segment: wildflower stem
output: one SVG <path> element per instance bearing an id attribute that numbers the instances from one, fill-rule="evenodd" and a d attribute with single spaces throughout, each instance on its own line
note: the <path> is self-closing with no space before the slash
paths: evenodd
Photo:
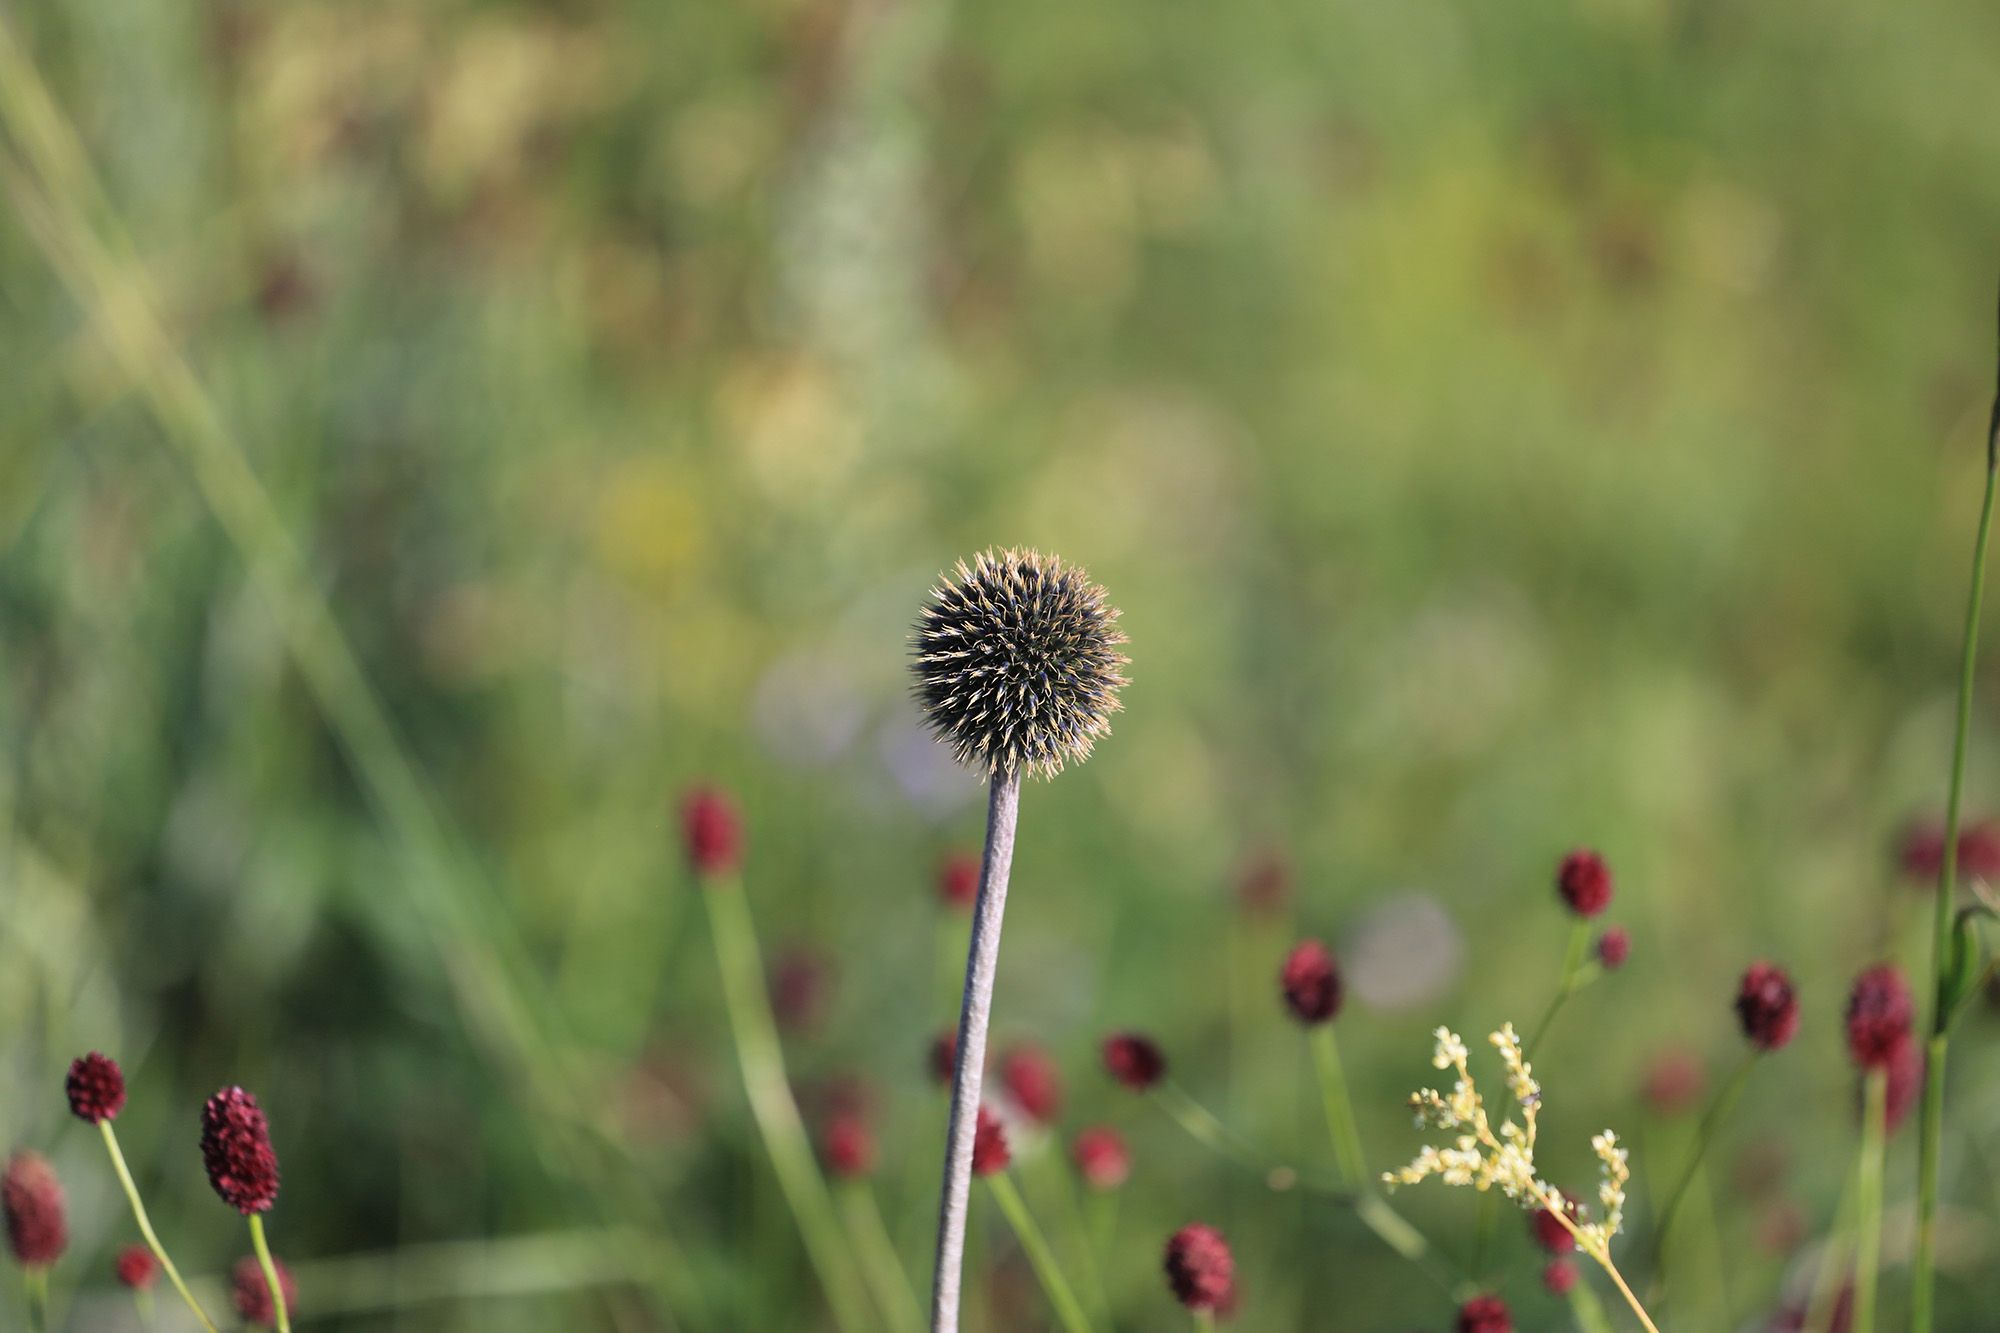
<path id="1" fill-rule="evenodd" d="M 1870 1069 L 1865 1080 L 1863 1129 L 1857 1180 L 1857 1222 L 1854 1333 L 1874 1333 L 1883 1202 L 1883 1176 L 1886 1130 L 1886 1070 Z"/>
<path id="2" fill-rule="evenodd" d="M 848 1233 L 861 1260 L 864 1275 L 873 1287 L 878 1306 L 883 1310 L 891 1327 L 901 1333 L 912 1333 L 922 1327 L 922 1314 L 907 1274 L 901 1264 L 871 1188 L 860 1180 L 847 1180 L 838 1185 L 839 1203 Z"/>
<path id="3" fill-rule="evenodd" d="M 1107 1322 L 1111 1322 L 1111 1307 L 1104 1285 L 1096 1247 L 1092 1242 L 1077 1181 L 1060 1156 L 1050 1153 L 1045 1158 L 1052 1168 L 1049 1173 L 1055 1177 L 1052 1188 L 1063 1209 L 1072 1244 L 1079 1255 L 1083 1281 L 1088 1291 L 1092 1312 Z"/>
<path id="4" fill-rule="evenodd" d="M 1849 1229 L 1852 1225 L 1855 1206 L 1855 1181 L 1853 1173 L 1848 1173 L 1836 1206 L 1828 1237 L 1822 1246 L 1804 1321 L 1801 1325 L 1802 1333 L 1831 1333 L 1842 1287 Z"/>
<path id="5" fill-rule="evenodd" d="M 1612 1333 L 1611 1325 L 1601 1303 L 1585 1281 L 1578 1280 L 1567 1295 L 1580 1333 Z"/>
<path id="6" fill-rule="evenodd" d="M 749 1106 L 811 1262 L 824 1289 L 834 1320 L 846 1333 L 860 1333 L 873 1325 L 827 1188 L 816 1163 L 787 1076 L 751 920 L 740 882 L 734 876 L 714 875 L 703 878 L 700 895 L 707 906 L 724 996 Z"/>
<path id="7" fill-rule="evenodd" d="M 1944 840 L 1935 899 L 1932 962 L 1932 1009 L 1920 1123 L 1918 1220 L 1912 1295 L 1911 1333 L 1932 1333 L 1935 1278 L 1936 1224 L 1943 1115 L 1943 1092 L 1949 1032 L 1951 998 L 1946 993 L 1957 870 L 1957 848 L 1987 557 L 2000 472 L 2000 386 L 1996 386 L 1996 395 L 1989 422 L 1985 487 L 1974 546 L 1971 582 L 1966 611 Z"/>
<path id="8" fill-rule="evenodd" d="M 986 1177 L 993 1196 L 1013 1229 L 1067 1333 L 1090 1333 L 1091 1326 L 1067 1280 L 1062 1273 L 1047 1242 L 1010 1177 L 1003 1171 Z"/>
<path id="9" fill-rule="evenodd" d="M 111 1121 L 107 1119 L 99 1123 L 115 1172 L 131 1206 L 138 1226 L 146 1243 L 171 1283 L 200 1323 L 210 1333 L 216 1333 L 215 1326 L 192 1295 L 180 1273 L 157 1236 L 124 1158 Z"/>
<path id="10" fill-rule="evenodd" d="M 1360 1193 L 1368 1189 L 1365 1159 L 1332 1025 L 1322 1022 L 1311 1029 L 1309 1043 L 1319 1079 L 1322 1101 L 1334 1147 L 1336 1160 L 1345 1184 Z"/>
<path id="11" fill-rule="evenodd" d="M 1700 1123 L 1690 1158 L 1660 1211 L 1656 1222 L 1653 1243 L 1654 1266 L 1656 1270 L 1663 1264 L 1674 1219 L 1696 1177 L 1717 1132 L 1740 1096 L 1756 1057 L 1752 1054 L 1744 1059 L 1717 1094 Z"/>
<path id="12" fill-rule="evenodd" d="M 1542 1205 L 1575 1239 L 1579 1251 L 1588 1256 L 1605 1271 L 1648 1333 L 1660 1333 L 1657 1327 L 1610 1257 L 1608 1243 L 1601 1243 L 1585 1235 L 1570 1218 L 1566 1202 L 1551 1190 L 1538 1184 L 1531 1192 Z"/>
<path id="13" fill-rule="evenodd" d="M 1206 1309 L 1193 1311 L 1194 1326 L 1199 1333 L 1214 1333 L 1216 1326 L 1213 1312 Z"/>
<path id="14" fill-rule="evenodd" d="M 282 1284 L 272 1259 L 266 1239 L 261 1213 L 251 1213 L 248 1220 L 254 1252 L 271 1294 L 276 1328 L 282 1333 L 290 1333 L 289 1310 Z"/>
<path id="15" fill-rule="evenodd" d="M 931 1333 L 957 1333 L 965 1231 L 969 1200 L 973 1150 L 983 1079 L 988 1030 L 1006 896 L 1018 819 L 1020 776 L 1016 770 L 1001 770 L 990 779 L 988 820 L 979 887 L 973 914 L 954 1061 L 953 1084 L 943 1185 L 941 1192 L 931 1315 Z"/>
<path id="16" fill-rule="evenodd" d="M 44 1333 L 48 1326 L 48 1269 L 41 1264 L 24 1269 L 24 1277 L 29 1333 Z"/>

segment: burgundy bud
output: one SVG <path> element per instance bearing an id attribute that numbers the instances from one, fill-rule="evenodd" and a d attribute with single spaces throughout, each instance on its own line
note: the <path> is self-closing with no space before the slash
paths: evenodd
<path id="1" fill-rule="evenodd" d="M 1201 1224 L 1190 1224 L 1177 1231 L 1169 1240 L 1165 1250 L 1164 1269 L 1171 1290 L 1177 1301 L 1190 1311 L 1215 1310 L 1231 1294 L 1234 1284 L 1234 1262 L 1227 1243 L 1217 1229 Z"/>
<path id="2" fill-rule="evenodd" d="M 1616 970 L 1622 967 L 1628 959 L 1630 947 L 1630 936 L 1626 928 L 1614 926 L 1606 929 L 1598 939 L 1596 945 L 1596 955 L 1601 965 L 1608 970 Z"/>
<path id="3" fill-rule="evenodd" d="M 270 1285 L 256 1257 L 247 1256 L 238 1260 L 232 1270 L 232 1299 L 239 1316 L 249 1323 L 264 1327 L 274 1327 L 277 1323 Z M 277 1275 L 288 1318 L 297 1312 L 296 1286 L 285 1265 L 274 1257 L 272 1264 Z"/>
<path id="4" fill-rule="evenodd" d="M 1538 1207 L 1528 1214 L 1534 1240 L 1547 1253 L 1557 1256 L 1569 1254 L 1576 1248 L 1575 1237 L 1547 1207 Z M 1579 1200 L 1566 1189 L 1562 1194 L 1566 1214 L 1573 1222 L 1579 1215 Z"/>
<path id="5" fill-rule="evenodd" d="M 932 1079 L 941 1086 L 949 1088 L 953 1080 L 957 1041 L 956 1028 L 945 1028 L 933 1037 L 927 1049 L 927 1066 Z"/>
<path id="6" fill-rule="evenodd" d="M 1570 911 L 1581 917 L 1595 917 L 1605 910 L 1612 898 L 1613 886 L 1611 872 L 1601 856 L 1589 849 L 1578 849 L 1568 854 L 1560 863 L 1557 874 L 1557 890 Z"/>
<path id="7" fill-rule="evenodd" d="M 1497 1295 L 1482 1294 L 1465 1302 L 1458 1312 L 1456 1326 L 1457 1333 L 1514 1333 L 1509 1309 Z"/>
<path id="8" fill-rule="evenodd" d="M 19 1263 L 27 1268 L 44 1268 L 54 1263 L 63 1254 L 68 1240 L 64 1192 L 50 1164 L 42 1155 L 31 1151 L 18 1151 L 8 1161 L 4 1174 L 0 1179 L 0 1210 L 4 1210 L 9 1247 Z"/>
<path id="9" fill-rule="evenodd" d="M 941 862 L 937 874 L 937 891 L 940 902 L 951 909 L 969 910 L 976 902 L 982 866 L 978 858 L 966 852 L 953 852 Z"/>
<path id="10" fill-rule="evenodd" d="M 875 1138 L 865 1118 L 859 1112 L 848 1111 L 833 1115 L 823 1130 L 821 1142 L 822 1157 L 829 1174 L 844 1179 L 861 1179 L 872 1173 L 877 1157 Z"/>
<path id="11" fill-rule="evenodd" d="M 1053 1059 L 1041 1048 L 1031 1045 L 1012 1048 L 1002 1058 L 1000 1071 L 1003 1086 L 1014 1103 L 1029 1120 L 1041 1125 L 1052 1124 L 1059 1115 L 1063 1098 L 1063 1086 L 1060 1073 Z"/>
<path id="12" fill-rule="evenodd" d="M 97 1052 L 91 1052 L 71 1063 L 65 1085 L 70 1108 L 75 1116 L 91 1124 L 99 1124 L 115 1119 L 126 1102 L 125 1081 L 121 1070 L 114 1060 Z"/>
<path id="13" fill-rule="evenodd" d="M 977 1113 L 972 1165 L 973 1174 L 982 1176 L 1005 1170 L 1012 1160 L 1004 1126 L 983 1106 Z"/>
<path id="14" fill-rule="evenodd" d="M 1160 1082 L 1166 1071 L 1166 1059 L 1161 1049 L 1151 1038 L 1139 1033 L 1125 1032 L 1112 1034 L 1103 1043 L 1102 1052 L 1105 1068 L 1119 1084 L 1134 1092 L 1145 1092 Z"/>
<path id="15" fill-rule="evenodd" d="M 127 1288 L 137 1291 L 149 1290 L 157 1275 L 158 1269 L 156 1261 L 150 1250 L 144 1244 L 131 1244 L 123 1248 L 116 1257 L 115 1270 L 118 1281 Z"/>
<path id="16" fill-rule="evenodd" d="M 1103 1192 L 1119 1188 L 1129 1177 L 1131 1166 L 1129 1149 L 1117 1131 L 1108 1127 L 1090 1127 L 1076 1134 L 1072 1147 L 1073 1160 L 1079 1175 L 1087 1187 L 1094 1191 Z"/>
<path id="17" fill-rule="evenodd" d="M 702 787 L 689 792 L 682 801 L 681 816 L 685 852 L 694 871 L 702 877 L 732 874 L 740 865 L 743 841 L 740 818 L 732 801 L 717 789 Z"/>
<path id="18" fill-rule="evenodd" d="M 1743 975 L 1734 1007 L 1746 1038 L 1756 1047 L 1767 1052 L 1782 1049 L 1796 1034 L 1799 1018 L 1796 994 L 1790 978 L 1783 970 L 1767 962 L 1759 961 L 1751 965 Z"/>
<path id="19" fill-rule="evenodd" d="M 1558 1258 L 1549 1261 L 1544 1267 L 1542 1277 L 1545 1288 L 1553 1295 L 1566 1296 L 1576 1285 L 1579 1275 L 1576 1265 L 1569 1260 Z"/>
<path id="20" fill-rule="evenodd" d="M 1898 1044 L 1886 1063 L 1885 1125 L 1887 1134 L 1895 1134 L 1918 1101 L 1924 1079 L 1925 1062 L 1919 1042 L 1912 1038 Z"/>
<path id="21" fill-rule="evenodd" d="M 1958 873 L 1960 878 L 1990 881 L 2000 880 L 2000 825 L 1990 820 L 1980 820 L 1961 831 L 1958 848 Z"/>
<path id="22" fill-rule="evenodd" d="M 1919 821 L 1905 829 L 1897 858 L 1905 875 L 1920 887 L 1935 882 L 1941 873 L 1945 840 L 1943 825 L 1939 822 Z M 2000 823 L 1990 820 L 1979 820 L 1961 829 L 1957 850 L 1957 875 L 1959 879 L 2000 880 Z"/>
<path id="23" fill-rule="evenodd" d="M 1285 960 L 1281 974 L 1281 986 L 1286 1003 L 1297 1020 L 1309 1026 L 1333 1020 L 1341 1007 L 1343 988 L 1337 965 L 1333 956 L 1318 940 L 1308 939 L 1297 945 Z"/>
<path id="24" fill-rule="evenodd" d="M 1865 970 L 1855 981 L 1846 1012 L 1846 1039 L 1852 1059 L 1864 1069 L 1886 1068 L 1898 1045 L 1909 1039 L 1915 1015 L 1913 996 L 1896 967 L 1884 964 Z"/>
<path id="25" fill-rule="evenodd" d="M 225 1087 L 209 1099 L 202 1112 L 202 1154 L 211 1185 L 224 1201 L 245 1215 L 268 1211 L 275 1203 L 280 1181 L 278 1162 L 269 1135 L 268 1123 L 254 1096 L 238 1086 Z"/>

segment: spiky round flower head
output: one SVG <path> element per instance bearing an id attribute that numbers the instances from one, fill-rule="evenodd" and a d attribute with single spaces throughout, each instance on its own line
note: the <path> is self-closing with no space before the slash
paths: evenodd
<path id="1" fill-rule="evenodd" d="M 1784 970 L 1770 963 L 1760 961 L 1751 965 L 1742 976 L 1735 1008 L 1746 1038 L 1759 1049 L 1768 1052 L 1779 1050 L 1796 1034 L 1799 1018 L 1797 998 L 1791 979 Z"/>
<path id="2" fill-rule="evenodd" d="M 1597 940 L 1595 950 L 1599 963 L 1607 970 L 1616 970 L 1624 965 L 1630 954 L 1630 933 L 1623 927 L 1614 926 L 1606 929 Z"/>
<path id="3" fill-rule="evenodd" d="M 1008 772 L 1053 776 L 1066 764 L 1087 758 L 1097 738 L 1107 733 L 1128 660 L 1118 649 L 1128 640 L 1117 627 L 1118 613 L 1081 569 L 1033 551 L 1010 549 L 981 553 L 935 587 L 915 626 L 915 693 L 930 725 L 959 761 L 996 775 Z"/>
<path id="4" fill-rule="evenodd" d="M 1542 1277 L 1544 1286 L 1552 1295 L 1565 1296 L 1576 1286 L 1579 1276 L 1576 1265 L 1567 1259 L 1558 1258 L 1548 1261 L 1543 1270 Z"/>
<path id="5" fill-rule="evenodd" d="M 1501 1298 L 1492 1294 L 1482 1294 L 1467 1301 L 1461 1306 L 1457 1316 L 1456 1327 L 1457 1333 L 1514 1333 L 1509 1309 Z"/>
<path id="6" fill-rule="evenodd" d="M 1164 1270 L 1175 1299 L 1190 1311 L 1215 1310 L 1233 1290 L 1234 1267 L 1233 1257 L 1223 1236 L 1214 1228 L 1198 1223 L 1185 1226 L 1171 1236 L 1165 1251 Z"/>
<path id="7" fill-rule="evenodd" d="M 1102 1049 L 1104 1067 L 1116 1081 L 1129 1090 L 1142 1093 L 1155 1086 L 1165 1075 L 1167 1062 L 1162 1049 L 1150 1038 L 1140 1033 L 1124 1032 L 1113 1034 L 1105 1039 Z"/>
<path id="8" fill-rule="evenodd" d="M 821 1154 L 829 1174 L 844 1179 L 859 1179 L 872 1173 L 877 1157 L 875 1138 L 864 1116 L 857 1111 L 850 1110 L 833 1115 L 827 1123 L 821 1137 Z"/>
<path id="9" fill-rule="evenodd" d="M 1011 1162 L 1011 1153 L 1004 1128 L 999 1120 L 982 1106 L 977 1114 L 972 1164 L 973 1174 L 983 1176 L 1005 1170 Z"/>
<path id="10" fill-rule="evenodd" d="M 936 880 L 938 898 L 943 905 L 954 910 L 969 910 L 976 901 L 981 872 L 981 865 L 978 856 L 962 851 L 956 851 L 947 855 L 939 864 Z"/>
<path id="11" fill-rule="evenodd" d="M 1040 1047 L 1029 1045 L 1013 1047 L 1002 1058 L 1000 1071 L 1003 1086 L 1015 1105 L 1031 1121 L 1040 1125 L 1052 1124 L 1059 1115 L 1063 1098 L 1063 1086 L 1060 1072 L 1053 1058 Z"/>
<path id="12" fill-rule="evenodd" d="M 1104 1192 L 1119 1188 L 1129 1176 L 1131 1167 L 1130 1152 L 1125 1142 L 1115 1129 L 1099 1126 L 1084 1129 L 1077 1134 L 1072 1145 L 1072 1157 L 1080 1178 L 1093 1191 Z"/>
<path id="13" fill-rule="evenodd" d="M 276 1320 L 270 1285 L 256 1257 L 247 1256 L 238 1260 L 232 1269 L 232 1299 L 239 1316 L 249 1323 L 260 1327 L 275 1327 Z M 272 1262 L 278 1279 L 288 1317 L 297 1312 L 297 1295 L 294 1280 L 284 1264 L 274 1258 Z"/>
<path id="14" fill-rule="evenodd" d="M 64 1252 L 68 1240 L 64 1192 L 49 1162 L 37 1152 L 21 1151 L 12 1155 L 0 1180 L 0 1211 L 4 1211 L 8 1246 L 18 1262 L 26 1268 L 44 1268 L 54 1263 Z"/>
<path id="15" fill-rule="evenodd" d="M 1339 1011 L 1343 996 L 1343 985 L 1334 957 L 1319 940 L 1307 939 L 1298 944 L 1286 958 L 1281 971 L 1281 986 L 1285 1002 L 1297 1020 L 1307 1026 L 1331 1021 Z"/>
<path id="16" fill-rule="evenodd" d="M 114 1119 L 126 1103 L 126 1090 L 123 1074 L 115 1061 L 97 1052 L 91 1052 L 74 1061 L 67 1075 L 65 1086 L 70 1107 L 74 1115 L 90 1124 L 100 1124 Z"/>
<path id="17" fill-rule="evenodd" d="M 254 1096 L 240 1087 L 230 1086 L 219 1091 L 206 1102 L 202 1114 L 202 1154 L 211 1185 L 224 1201 L 245 1215 L 268 1211 L 275 1203 L 280 1181 L 278 1162 L 269 1135 L 268 1123 Z"/>
<path id="18" fill-rule="evenodd" d="M 158 1266 L 152 1253 L 145 1245 L 136 1243 L 125 1246 L 116 1257 L 115 1271 L 118 1281 L 127 1288 L 136 1291 L 142 1291 L 150 1288 L 158 1273 Z"/>
<path id="19" fill-rule="evenodd" d="M 1595 917 L 1605 910 L 1611 900 L 1613 887 L 1610 870 L 1601 856 L 1591 849 L 1578 849 L 1568 854 L 1560 864 L 1557 874 L 1558 893 L 1571 911 L 1582 918 Z"/>
<path id="20" fill-rule="evenodd" d="M 684 849 L 692 868 L 701 876 L 727 875 L 737 870 L 741 862 L 743 838 L 741 818 L 734 804 L 726 794 L 711 787 L 699 787 L 684 795 L 681 805 L 681 819 Z"/>
<path id="21" fill-rule="evenodd" d="M 1915 1015 L 1914 999 L 1898 968 L 1884 964 L 1866 970 L 1855 980 L 1846 1013 L 1846 1034 L 1849 1051 L 1856 1064 L 1865 1069 L 1887 1068 L 1899 1045 L 1909 1040 Z"/>

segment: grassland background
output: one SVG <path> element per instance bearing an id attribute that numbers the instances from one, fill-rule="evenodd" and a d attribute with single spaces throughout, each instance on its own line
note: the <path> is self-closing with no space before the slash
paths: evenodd
<path id="1" fill-rule="evenodd" d="M 298 1260 L 469 1238 L 559 1234 L 600 1224 L 443 961 L 453 948 L 543 980 L 569 1086 L 637 1142 L 645 1179 L 726 1328 L 816 1329 L 819 1303 L 741 1106 L 704 923 L 680 868 L 671 804 L 695 780 L 724 782 L 747 807 L 749 891 L 769 950 L 815 948 L 836 970 L 828 1012 L 787 1047 L 802 1085 L 852 1070 L 879 1089 L 889 1217 L 920 1269 L 943 1106 L 919 1075 L 924 1040 L 947 1016 L 928 880 L 940 852 L 978 839 L 979 786 L 940 765 L 904 696 L 907 621 L 940 567 L 991 542 L 1060 550 L 1110 587 L 1133 641 L 1127 711 L 1089 765 L 1027 793 L 997 1023 L 1062 1058 L 1074 1111 L 1128 1128 L 1139 1159 L 1110 1278 L 1132 1329 L 1175 1326 L 1154 1269 L 1160 1239 L 1196 1216 L 1228 1229 L 1243 1262 L 1247 1329 L 1443 1327 L 1450 1307 L 1340 1215 L 1237 1179 L 1096 1074 L 1094 1041 L 1119 1024 L 1154 1030 L 1190 1087 L 1285 1152 L 1326 1152 L 1270 975 L 1291 927 L 1232 927 L 1231 868 L 1267 844 L 1295 865 L 1295 927 L 1334 939 L 1399 894 L 1434 895 L 1469 944 L 1449 984 L 1413 1008 L 1353 1007 L 1340 1024 L 1373 1158 L 1387 1165 L 1414 1142 L 1401 1108 L 1438 1021 L 1479 1032 L 1542 1006 L 1563 942 L 1548 872 L 1579 842 L 1611 858 L 1634 961 L 1566 1016 L 1541 1059 L 1559 1168 L 1605 1123 L 1670 1156 L 1634 1093 L 1652 1055 L 1681 1042 L 1723 1070 L 1738 1048 L 1726 998 L 1750 958 L 1782 958 L 1803 981 L 1804 1034 L 1750 1089 L 1727 1153 L 1782 1145 L 1786 1198 L 1827 1219 L 1854 1141 L 1836 1014 L 1850 975 L 1885 952 L 1921 970 L 1922 912 L 1889 855 L 1903 822 L 1942 805 L 1954 664 L 1992 364 L 2000 14 L 1991 4 L 1651 0 L 1195 5 L 1184 0 L 432 4 L 67 0 L 4 13 L 104 181 L 102 212 L 323 594 L 464 859 L 451 872 L 520 949 L 440 936 L 425 868 L 369 789 L 175 438 L 103 336 L 117 315 L 63 282 L 23 202 L 18 123 L 0 249 L 0 786 L 7 858 L 0 881 L 0 1127 L 57 1157 L 78 1221 L 71 1281 L 95 1286 L 128 1226 L 93 1145 L 53 1092 L 70 1056 L 98 1046 L 125 1058 L 136 1092 L 121 1129 L 160 1222 L 189 1267 L 210 1272 L 241 1250 L 236 1220 L 206 1193 L 192 1148 L 198 1099 L 233 1080 L 266 1098 L 287 1172 L 275 1243 Z M 1978 1244 L 1999 1198 L 2000 1054 L 1982 1017 L 1956 1056 L 1947 1182 Z M 323 1328 L 611 1328 L 620 1303 L 593 1288 L 325 1318 Z M 1717 1209 L 1735 1319 L 1773 1307 L 1783 1261 L 1756 1248 L 1759 1207 Z M 1946 1326 L 1973 1329 L 1998 1291 L 1987 1251 L 1947 1279 Z M 2000 753 L 1983 703 L 1973 733 L 1972 812 L 2000 807 Z M 1469 1243 L 1470 1201 L 1440 1192 L 1407 1205 L 1450 1248 Z M 1554 1319 L 1524 1254 L 1507 1289 L 1530 1328 Z M 992 1224 L 980 1236 L 1004 1300 L 1021 1273 Z M 1890 1197 L 1907 1200 L 1915 1142 L 1897 1140 Z"/>

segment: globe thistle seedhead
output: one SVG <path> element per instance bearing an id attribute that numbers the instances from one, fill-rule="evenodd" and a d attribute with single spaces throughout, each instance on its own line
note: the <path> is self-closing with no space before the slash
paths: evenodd
<path id="1" fill-rule="evenodd" d="M 1456 1323 L 1457 1333 L 1514 1333 L 1509 1307 L 1497 1295 L 1483 1294 L 1466 1301 L 1459 1310 Z"/>
<path id="2" fill-rule="evenodd" d="M 1751 965 L 1741 979 L 1735 1008 L 1745 1036 L 1755 1047 L 1767 1052 L 1775 1051 L 1788 1044 L 1798 1030 L 1799 1014 L 1795 989 L 1789 976 L 1782 968 L 1761 961 Z"/>
<path id="3" fill-rule="evenodd" d="M 44 1268 L 56 1262 L 66 1248 L 68 1240 L 64 1191 L 50 1163 L 38 1153 L 20 1150 L 9 1159 L 0 1181 L 0 1211 L 4 1211 L 7 1242 L 17 1262 L 28 1268 Z"/>
<path id="4" fill-rule="evenodd" d="M 97 1052 L 91 1052 L 74 1061 L 66 1077 L 65 1088 L 72 1114 L 88 1123 L 98 1124 L 115 1119 L 126 1102 L 126 1088 L 122 1071 L 115 1061 Z"/>
<path id="5" fill-rule="evenodd" d="M 1215 1310 L 1233 1291 L 1234 1266 L 1233 1257 L 1226 1241 L 1219 1231 L 1209 1226 L 1197 1223 L 1184 1226 L 1168 1240 L 1163 1265 L 1170 1289 L 1178 1302 L 1190 1310 Z"/>
<path id="6" fill-rule="evenodd" d="M 224 1201 L 245 1215 L 266 1212 L 274 1205 L 280 1182 L 278 1162 L 270 1139 L 268 1123 L 254 1096 L 238 1086 L 223 1088 L 206 1102 L 202 1114 L 202 1154 L 211 1185 Z"/>
<path id="7" fill-rule="evenodd" d="M 1144 1092 L 1157 1085 L 1166 1074 L 1167 1062 L 1162 1049 L 1149 1037 L 1135 1032 L 1120 1032 L 1105 1038 L 1102 1049 L 1103 1062 L 1107 1072 L 1120 1084 L 1133 1092 Z"/>
<path id="8" fill-rule="evenodd" d="M 1012 772 L 1048 777 L 1088 756 L 1096 740 L 1108 732 L 1128 660 L 1119 650 L 1127 638 L 1117 627 L 1118 613 L 1081 569 L 1033 551 L 1007 549 L 980 553 L 969 565 L 962 561 L 935 587 L 914 628 L 916 696 L 932 729 L 960 761 L 995 775 Z"/>
<path id="9" fill-rule="evenodd" d="M 1089 1189 L 1100 1193 L 1116 1189 L 1128 1179 L 1131 1168 L 1130 1152 L 1121 1134 L 1109 1127 L 1099 1126 L 1084 1129 L 1077 1134 L 1072 1145 L 1072 1157 L 1080 1178 Z"/>
<path id="10" fill-rule="evenodd" d="M 116 1277 L 123 1286 L 135 1291 L 142 1291 L 150 1288 L 158 1273 L 157 1263 L 151 1251 L 144 1244 L 131 1244 L 123 1248 L 116 1257 L 115 1266 Z"/>
<path id="11" fill-rule="evenodd" d="M 1887 1068 L 1898 1047 L 1910 1039 L 1915 1016 L 1914 999 L 1899 970 L 1892 965 L 1880 965 L 1861 972 L 1852 989 L 1846 1014 L 1846 1033 L 1849 1050 L 1855 1063 L 1865 1069 Z"/>
<path id="12" fill-rule="evenodd" d="M 997 1117 L 982 1106 L 977 1115 L 972 1163 L 973 1173 L 979 1177 L 1006 1170 L 1011 1161 L 1011 1152 L 1004 1127 Z"/>
<path id="13" fill-rule="evenodd" d="M 238 1260 L 232 1269 L 232 1299 L 239 1316 L 252 1326 L 275 1327 L 277 1321 L 270 1286 L 256 1257 L 247 1256 Z M 273 1268 L 278 1278 L 288 1318 L 297 1312 L 296 1285 L 286 1266 L 274 1257 Z"/>

